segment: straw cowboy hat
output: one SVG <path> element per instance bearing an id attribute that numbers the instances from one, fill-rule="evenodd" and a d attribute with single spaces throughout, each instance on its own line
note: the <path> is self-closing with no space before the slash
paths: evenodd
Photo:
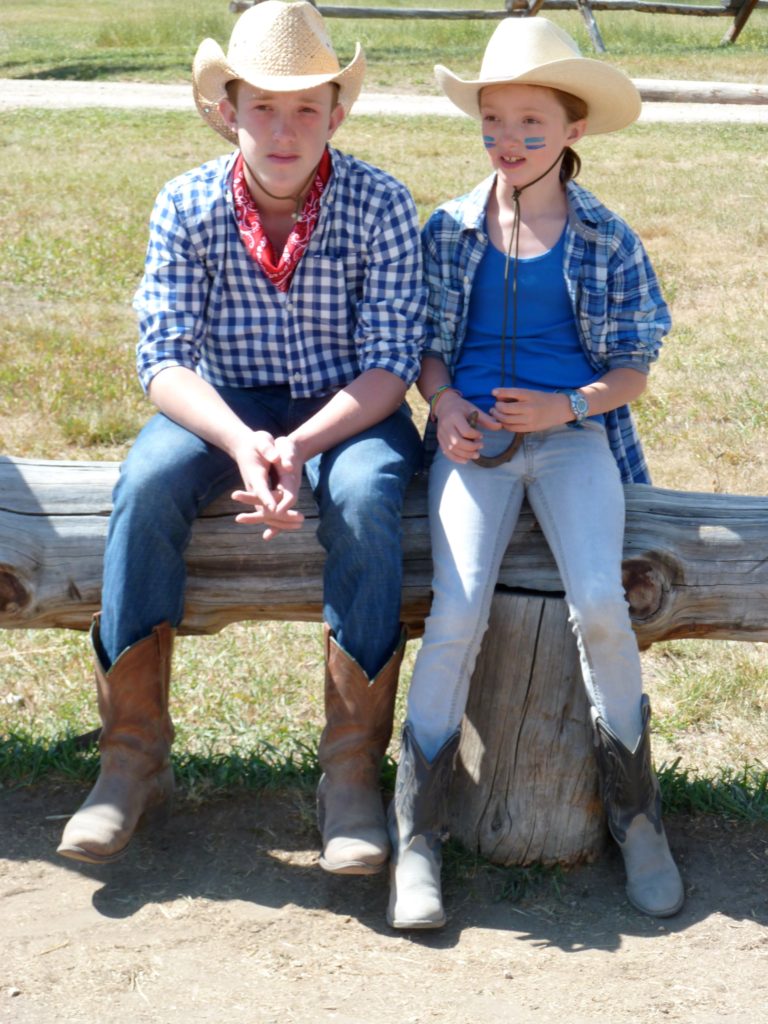
<path id="1" fill-rule="evenodd" d="M 544 17 L 527 18 L 508 17 L 499 23 L 486 47 L 479 78 L 464 81 L 440 64 L 435 67 L 435 75 L 442 90 L 457 107 L 472 117 L 480 119 L 479 98 L 481 89 L 490 85 L 514 83 L 551 87 L 574 95 L 585 101 L 588 109 L 586 135 L 615 131 L 637 120 L 641 110 L 641 98 L 634 84 L 623 72 L 599 61 L 582 57 L 575 41 L 565 32 Z"/>
<path id="2" fill-rule="evenodd" d="M 209 125 L 230 142 L 237 143 L 237 133 L 226 124 L 218 109 L 218 103 L 225 95 L 226 84 L 233 80 L 243 80 L 256 87 L 273 92 L 289 92 L 312 88 L 327 83 L 336 83 L 339 87 L 339 101 L 347 114 L 360 93 L 365 69 L 365 59 L 359 43 L 352 61 L 342 70 L 330 40 L 322 17 L 313 5 L 305 0 L 289 3 L 278 0 L 263 0 L 242 14 L 234 26 L 226 57 L 218 43 L 208 37 L 201 43 L 194 59 L 192 73 L 194 98 L 200 114 Z"/>

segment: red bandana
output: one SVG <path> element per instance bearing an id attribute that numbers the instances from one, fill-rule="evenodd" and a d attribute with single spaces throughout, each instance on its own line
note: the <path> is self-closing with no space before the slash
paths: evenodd
<path id="1" fill-rule="evenodd" d="M 280 259 L 276 261 L 274 249 L 262 226 L 258 210 L 246 182 L 242 154 L 238 154 L 234 167 L 232 188 L 234 201 L 235 214 L 241 238 L 249 254 L 272 283 L 281 291 L 287 291 L 296 268 L 307 247 L 320 212 L 320 199 L 331 176 L 332 168 L 330 154 L 326 147 L 299 219 L 288 237 Z"/>

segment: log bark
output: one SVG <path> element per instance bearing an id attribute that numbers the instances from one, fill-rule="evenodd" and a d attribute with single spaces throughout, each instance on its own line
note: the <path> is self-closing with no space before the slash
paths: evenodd
<path id="1" fill-rule="evenodd" d="M 636 485 L 627 487 L 624 581 L 636 634 L 642 647 L 663 639 L 691 637 L 768 640 L 768 498 L 682 492 Z M 0 628 L 86 628 L 99 605 L 103 555 L 117 463 L 48 462 L 0 457 Z M 212 633 L 237 620 L 319 620 L 321 616 L 323 551 L 316 537 L 317 514 L 309 489 L 303 489 L 300 504 L 308 519 L 303 530 L 265 544 L 257 533 L 233 522 L 236 506 L 226 498 L 211 505 L 196 523 L 187 556 L 188 584 L 183 633 Z M 425 481 L 419 478 L 409 490 L 404 515 L 404 568 L 403 611 L 405 619 L 417 632 L 429 607 L 431 567 Z M 525 509 L 504 559 L 498 584 L 505 589 L 561 594 L 562 584 L 547 545 L 530 511 Z"/>

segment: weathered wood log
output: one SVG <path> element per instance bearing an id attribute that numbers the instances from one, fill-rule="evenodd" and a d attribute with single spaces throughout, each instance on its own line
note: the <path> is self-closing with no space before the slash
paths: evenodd
<path id="1" fill-rule="evenodd" d="M 504 557 L 491 622 L 475 672 L 464 729 L 456 788 L 454 834 L 496 863 L 572 863 L 597 856 L 605 836 L 602 809 L 597 799 L 590 731 L 574 638 L 568 626 L 560 579 L 548 548 L 530 510 L 526 509 Z M 624 583 L 640 646 L 673 636 L 768 640 L 768 498 L 686 493 L 636 486 L 627 488 Z M 0 457 L 0 628 L 86 627 L 99 605 L 103 554 L 117 464 L 32 461 Z M 225 498 L 211 505 L 197 521 L 187 555 L 188 583 L 183 632 L 211 633 L 242 619 L 320 620 L 324 554 L 316 537 L 317 515 L 309 490 L 303 489 L 300 504 L 307 518 L 304 530 L 265 544 L 255 532 L 234 523 L 235 505 Z M 410 488 L 404 515 L 404 618 L 417 633 L 429 606 L 431 565 L 424 479 Z"/>
<path id="2" fill-rule="evenodd" d="M 592 730 L 576 644 L 563 599 L 497 592 L 493 602 L 489 627 L 472 680 L 453 786 L 451 832 L 468 848 L 501 865 L 527 865 L 533 863 L 570 865 L 597 857 L 605 845 L 606 831 L 603 809 L 597 793 L 597 770 L 592 748 Z"/>
<path id="3" fill-rule="evenodd" d="M 663 639 L 690 637 L 768 640 L 768 498 L 680 492 L 638 485 L 627 487 L 624 581 L 636 633 L 641 647 Z M 86 627 L 99 604 L 103 553 L 117 463 L 48 462 L 0 457 L 0 628 Z M 307 518 L 304 530 L 265 544 L 257 533 L 233 522 L 236 506 L 225 498 L 210 506 L 196 524 L 187 557 L 188 578 L 187 603 L 182 632 L 212 634 L 231 622 L 245 619 L 320 620 L 324 554 L 316 538 L 317 513 L 309 490 L 303 489 L 300 504 Z M 430 600 L 431 563 L 424 480 L 420 478 L 409 491 L 404 518 L 404 616 L 415 628 L 422 622 Z M 525 509 L 503 562 L 498 584 L 503 588 L 557 594 L 563 589 L 549 549 L 530 511 Z"/>
<path id="4" fill-rule="evenodd" d="M 755 83 L 744 83 L 740 84 L 720 82 L 692 81 L 671 83 L 649 79 L 636 78 L 632 80 L 638 89 L 644 101 L 659 102 L 741 104 L 750 105 L 762 105 L 768 103 L 768 86 Z"/>

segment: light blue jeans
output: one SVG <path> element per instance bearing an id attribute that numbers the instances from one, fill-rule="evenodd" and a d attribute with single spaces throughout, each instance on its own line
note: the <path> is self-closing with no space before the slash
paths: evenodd
<path id="1" fill-rule="evenodd" d="M 304 467 L 321 513 L 318 536 L 327 553 L 324 571 L 324 616 L 341 646 L 373 677 L 391 656 L 399 643 L 402 576 L 401 518 L 404 492 L 420 461 L 421 443 L 405 404 L 387 419 L 309 461 Z M 177 627 L 183 616 L 186 575 L 184 554 L 195 518 L 215 498 L 242 485 L 237 466 L 227 454 L 158 413 L 144 426 L 124 463 L 115 490 L 105 555 L 100 639 L 107 668 L 127 647 L 149 635 L 154 627 L 165 620 Z M 293 399 L 285 386 L 253 389 L 217 388 L 232 409 L 253 429 L 264 429 L 275 435 L 288 434 L 320 408 L 328 399 Z M 269 543 L 279 547 L 281 538 Z"/>
<path id="2" fill-rule="evenodd" d="M 564 426 L 529 434 L 510 462 L 494 468 L 455 464 L 438 451 L 430 470 L 429 497 L 433 563 L 433 601 L 409 690 L 407 718 L 426 757 L 431 760 L 460 724 L 466 705 L 470 680 L 489 619 L 491 603 L 502 557 L 513 534 L 525 495 L 554 555 L 563 582 L 572 626 L 577 639 L 584 681 L 590 702 L 631 750 L 641 733 L 640 704 L 642 689 L 640 660 L 621 580 L 625 512 L 623 486 L 602 425 L 587 421 L 581 429 Z M 494 455 L 511 441 L 508 432 L 487 432 L 483 454 Z"/>

